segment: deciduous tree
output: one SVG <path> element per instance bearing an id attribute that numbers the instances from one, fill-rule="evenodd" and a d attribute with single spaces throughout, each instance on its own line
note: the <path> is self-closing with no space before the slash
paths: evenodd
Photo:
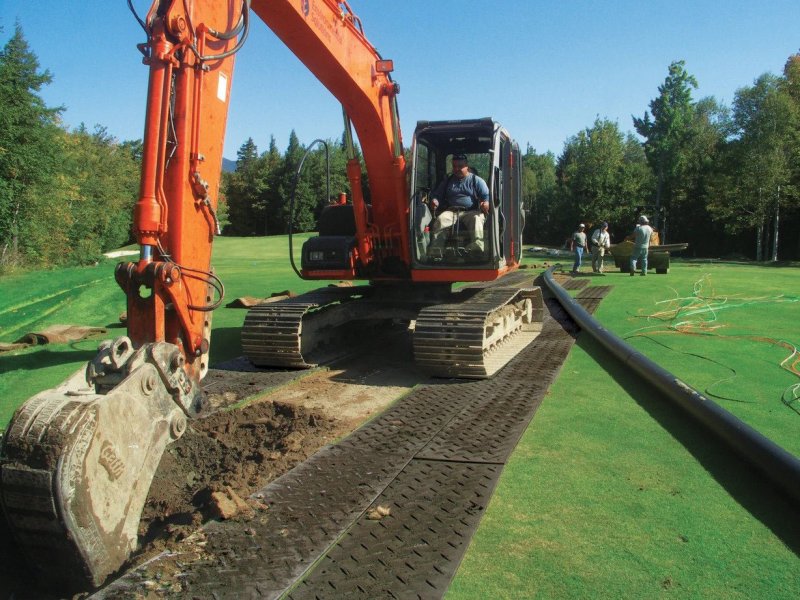
<path id="1" fill-rule="evenodd" d="M 779 209 L 779 202 L 791 202 L 797 196 L 794 184 L 795 165 L 793 159 L 797 154 L 798 111 L 789 93 L 782 89 L 780 78 L 770 74 L 764 74 L 755 80 L 753 85 L 737 90 L 733 106 L 733 119 L 735 135 L 727 150 L 723 167 L 716 186 L 717 194 L 710 204 L 710 208 L 718 219 L 724 222 L 728 231 L 735 233 L 748 229 L 756 231 L 756 260 L 766 259 L 765 236 L 772 226 L 773 236 L 778 224 L 771 225 L 770 219 Z"/>
<path id="2" fill-rule="evenodd" d="M 561 212 L 568 218 L 561 224 L 562 230 L 568 230 L 576 224 L 578 220 L 594 223 L 608 221 L 612 224 L 610 229 L 619 237 L 625 232 L 633 221 L 636 206 L 641 205 L 651 194 L 652 180 L 641 145 L 629 134 L 624 136 L 615 122 L 597 118 L 593 126 L 582 131 L 568 140 L 557 164 L 557 173 L 561 195 Z"/>

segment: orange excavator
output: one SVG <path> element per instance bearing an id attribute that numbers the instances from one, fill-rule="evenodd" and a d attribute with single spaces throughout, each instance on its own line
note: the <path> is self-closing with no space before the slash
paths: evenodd
<path id="1" fill-rule="evenodd" d="M 155 0 L 144 19 L 136 17 L 148 37 L 140 47 L 150 71 L 139 200 L 135 207 L 133 227 L 140 249 L 138 261 L 118 264 L 114 277 L 127 296 L 128 335 L 102 344 L 95 359 L 60 386 L 32 397 L 16 412 L 4 435 L 0 459 L 0 500 L 11 531 L 32 566 L 61 590 L 100 585 L 125 562 L 137 544 L 137 527 L 152 478 L 165 449 L 204 408 L 200 383 L 208 368 L 212 310 L 220 304 L 224 287 L 211 268 L 212 239 L 220 232 L 216 214 L 224 137 L 235 55 L 244 44 L 254 12 L 284 42 L 342 104 L 352 201 L 327 206 L 319 220 L 319 234 L 303 244 L 301 278 L 367 280 L 369 285 L 327 288 L 250 310 L 241 336 L 245 353 L 258 366 L 306 367 L 322 360 L 320 348 L 346 344 L 348 332 L 402 318 L 413 328 L 415 360 L 434 375 L 479 378 L 491 376 L 533 339 L 541 327 L 542 292 L 509 275 L 519 264 L 524 220 L 520 200 L 520 151 L 506 130 L 490 118 L 418 123 L 412 143 L 410 168 L 406 166 L 397 105 L 399 86 L 392 78 L 393 62 L 382 58 L 365 37 L 362 24 L 344 0 Z M 489 197 L 482 235 L 460 230 L 457 217 L 431 253 L 435 214 L 428 199 L 437 182 L 445 180 L 451 157 L 464 154 L 487 184 Z M 356 154 L 353 128 L 360 142 L 368 179 L 369 198 L 362 193 L 362 168 Z M 473 282 L 455 290 L 454 282 Z"/>

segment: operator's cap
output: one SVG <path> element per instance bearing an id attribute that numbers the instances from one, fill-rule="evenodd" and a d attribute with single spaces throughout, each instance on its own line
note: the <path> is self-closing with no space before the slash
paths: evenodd
<path id="1" fill-rule="evenodd" d="M 585 224 L 581 223 L 580 223 L 578 227 L 581 228 L 585 228 Z"/>
<path id="2" fill-rule="evenodd" d="M 602 228 L 606 228 L 608 227 L 608 223 L 604 221 L 605 222 L 602 222 L 600 226 L 602 230 Z"/>
<path id="3" fill-rule="evenodd" d="M 452 155 L 452 160 L 459 160 L 466 161 L 468 160 L 466 154 L 462 153 L 456 153 Z"/>
<path id="4" fill-rule="evenodd" d="M 639 223 L 642 224 L 646 224 L 649 222 L 647 217 L 645 215 L 641 215 L 638 220 Z"/>

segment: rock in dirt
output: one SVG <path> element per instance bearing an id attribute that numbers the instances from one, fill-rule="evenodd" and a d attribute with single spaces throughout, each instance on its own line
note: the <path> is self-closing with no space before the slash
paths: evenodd
<path id="1" fill-rule="evenodd" d="M 235 491 L 228 486 L 223 490 L 211 493 L 210 509 L 212 516 L 225 520 L 233 518 L 237 516 L 252 516 L 254 510 Z"/>
<path id="2" fill-rule="evenodd" d="M 370 520 L 380 520 L 387 516 L 391 515 L 391 509 L 387 506 L 379 505 L 367 511 L 366 517 Z"/>

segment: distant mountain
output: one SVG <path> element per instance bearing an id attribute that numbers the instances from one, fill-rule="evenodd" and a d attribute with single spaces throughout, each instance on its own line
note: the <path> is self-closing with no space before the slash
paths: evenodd
<path id="1" fill-rule="evenodd" d="M 236 161 L 227 159 L 223 157 L 222 164 L 222 172 L 231 172 L 235 171 L 236 167 Z"/>

